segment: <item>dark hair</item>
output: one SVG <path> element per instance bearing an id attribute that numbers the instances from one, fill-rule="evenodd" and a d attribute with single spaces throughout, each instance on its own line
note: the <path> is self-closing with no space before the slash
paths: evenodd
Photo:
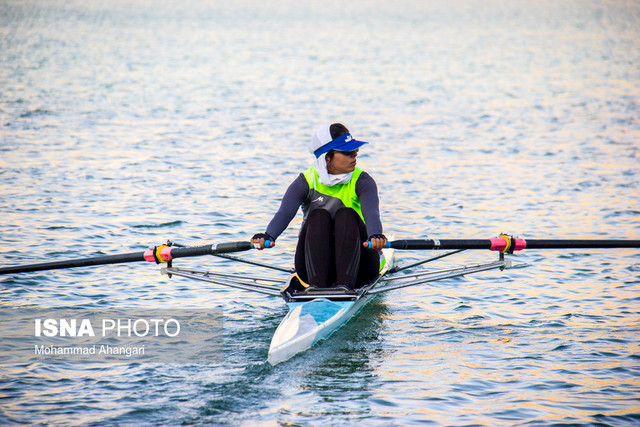
<path id="1" fill-rule="evenodd" d="M 330 132 L 332 139 L 334 139 L 344 134 L 349 133 L 349 130 L 343 124 L 339 123 L 335 123 L 330 125 Z M 326 157 L 330 160 L 332 159 L 334 154 L 335 154 L 335 150 L 331 150 L 327 153 Z"/>
<path id="2" fill-rule="evenodd" d="M 334 139 L 344 134 L 349 133 L 349 131 L 343 124 L 339 123 L 335 123 L 330 125 L 330 132 L 332 139 Z"/>

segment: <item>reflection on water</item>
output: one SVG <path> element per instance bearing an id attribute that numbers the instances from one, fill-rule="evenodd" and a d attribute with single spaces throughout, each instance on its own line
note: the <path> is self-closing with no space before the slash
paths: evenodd
<path id="1" fill-rule="evenodd" d="M 135 0 L 104 3 L 11 1 L 0 4 L 0 214 L 0 251 L 4 265 L 137 251 L 170 239 L 183 245 L 246 239 L 265 228 L 288 184 L 312 162 L 305 146 L 313 129 L 328 121 L 343 121 L 357 137 L 370 142 L 357 158 L 378 182 L 385 229 L 397 237 L 486 238 L 505 232 L 531 238 L 639 238 L 638 202 L 640 11 L 634 2 L 546 1 L 361 2 L 344 3 L 312 1 L 294 5 L 290 1 L 215 3 Z M 637 424 L 639 255 L 633 250 L 524 252 L 516 258 L 528 267 L 445 281 L 392 292 L 371 303 L 352 323 L 306 354 L 273 368 L 265 363 L 270 338 L 286 310 L 281 301 L 161 276 L 154 265 L 118 265 L 11 276 L 0 279 L 0 303 L 5 311 L 16 307 L 147 308 L 223 308 L 225 327 L 225 362 L 214 366 L 47 366 L 32 362 L 2 367 L 0 423 L 153 424 L 357 423 L 376 424 L 493 425 L 574 423 Z M 289 267 L 300 222 L 298 217 L 272 250 L 246 256 Z M 255 270 L 214 258 L 182 259 L 178 265 L 238 273 Z M 439 264 L 478 263 L 496 255 L 465 252 Z M 401 253 L 401 261 L 419 260 L 423 253 Z"/>

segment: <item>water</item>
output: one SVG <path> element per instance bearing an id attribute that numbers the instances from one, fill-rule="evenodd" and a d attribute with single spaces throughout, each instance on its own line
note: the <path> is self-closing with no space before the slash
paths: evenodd
<path id="1" fill-rule="evenodd" d="M 357 137 L 371 142 L 358 158 L 379 184 L 385 230 L 396 237 L 489 238 L 503 231 L 530 238 L 639 238 L 638 159 L 640 148 L 640 6 L 631 1 L 452 1 L 272 2 L 128 1 L 96 2 L 27 0 L 0 3 L 0 251 L 5 265 L 141 250 L 169 239 L 185 244 L 246 239 L 264 229 L 288 183 L 312 161 L 305 147 L 314 128 L 329 121 L 343 121 Z M 389 293 L 371 302 L 359 316 L 319 347 L 275 368 L 265 363 L 269 340 L 286 310 L 281 301 L 160 275 L 153 265 L 123 265 L 10 276 L 0 279 L 0 302 L 5 310 L 20 307 L 75 307 L 86 310 L 136 308 L 221 308 L 224 316 L 224 362 L 217 364 L 146 365 L 54 364 L 31 361 L 3 365 L 0 375 L 0 424 L 217 424 L 516 425 L 637 425 L 640 421 L 639 277 L 640 255 L 634 250 L 528 251 L 513 258 L 528 267 L 450 280 Z M 297 218 L 272 251 L 246 255 L 283 266 L 290 266 L 299 222 Z M 179 265 L 240 272 L 246 267 L 205 258 L 180 261 Z M 471 252 L 452 262 L 482 262 L 496 255 Z M 402 253 L 400 262 L 418 259 L 422 254 Z"/>

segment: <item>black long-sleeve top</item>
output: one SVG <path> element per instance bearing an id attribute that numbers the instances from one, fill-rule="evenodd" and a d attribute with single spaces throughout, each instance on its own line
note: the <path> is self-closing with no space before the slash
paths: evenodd
<path id="1" fill-rule="evenodd" d="M 285 193 L 280 206 L 277 212 L 267 227 L 266 232 L 276 240 L 287 227 L 295 216 L 299 208 L 309 195 L 309 186 L 302 172 L 289 186 Z M 365 172 L 361 172 L 355 187 L 356 194 L 359 198 L 362 212 L 369 236 L 383 233 L 383 227 L 380 219 L 379 202 L 377 186 L 373 178 Z"/>

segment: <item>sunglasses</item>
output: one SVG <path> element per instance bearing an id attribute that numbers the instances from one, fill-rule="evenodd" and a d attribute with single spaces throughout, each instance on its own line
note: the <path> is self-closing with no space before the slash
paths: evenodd
<path id="1" fill-rule="evenodd" d="M 330 153 L 339 153 L 345 156 L 351 157 L 355 157 L 358 153 L 359 149 L 358 149 L 351 151 L 347 151 L 331 150 Z"/>

